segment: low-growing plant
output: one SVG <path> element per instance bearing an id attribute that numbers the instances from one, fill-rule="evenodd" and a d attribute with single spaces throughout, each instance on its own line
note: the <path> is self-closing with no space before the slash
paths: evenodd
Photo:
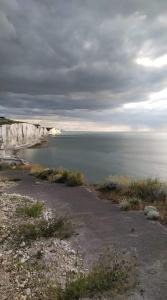
<path id="1" fill-rule="evenodd" d="M 66 183 L 68 179 L 70 171 L 69 171 L 65 169 L 57 169 L 56 172 L 57 177 L 57 181 L 55 182 L 60 183 Z"/>
<path id="2" fill-rule="evenodd" d="M 70 237 L 73 233 L 73 227 L 71 221 L 65 218 L 61 217 L 59 218 L 53 218 L 51 222 L 45 221 L 41 222 L 40 227 L 41 227 L 42 235 L 43 237 L 47 238 L 52 237 L 56 237 L 62 239 L 66 239 Z"/>
<path id="3" fill-rule="evenodd" d="M 132 178 L 128 176 L 109 176 L 106 180 L 106 184 L 112 183 L 117 184 L 120 186 L 125 187 L 129 186 L 131 184 L 132 180 Z"/>
<path id="4" fill-rule="evenodd" d="M 125 176 L 109 176 L 101 185 L 100 184 L 98 188 L 100 191 L 109 192 L 116 192 L 121 193 L 121 191 L 123 191 L 127 189 L 130 184 L 132 180 L 131 177 Z"/>
<path id="5" fill-rule="evenodd" d="M 36 256 L 36 259 L 40 260 L 43 256 L 43 252 L 40 250 L 39 249 L 36 253 L 35 258 Z"/>
<path id="6" fill-rule="evenodd" d="M 53 183 L 65 183 L 70 186 L 77 186 L 84 185 L 85 181 L 85 177 L 84 177 L 83 173 L 79 172 L 74 172 L 61 168 L 57 168 L 59 169 L 49 169 L 35 170 L 35 172 L 31 173 L 33 175 L 40 179 L 47 180 Z"/>
<path id="7" fill-rule="evenodd" d="M 32 240 L 36 240 L 39 237 L 41 237 L 40 227 L 35 224 L 31 223 L 25 223 L 20 225 L 19 226 L 15 232 L 13 232 L 14 235 L 16 239 L 16 241 L 21 242 L 19 241 L 24 241 L 28 242 Z"/>
<path id="8" fill-rule="evenodd" d="M 10 165 L 11 164 L 4 163 L 0 163 L 0 171 L 3 171 L 12 169 Z"/>
<path id="9" fill-rule="evenodd" d="M 9 178 L 9 181 L 13 182 L 17 182 L 21 181 L 21 178 Z"/>
<path id="10" fill-rule="evenodd" d="M 85 179 L 83 173 L 79 172 L 69 172 L 69 174 L 67 176 L 67 185 L 70 186 L 80 186 L 85 184 Z"/>
<path id="11" fill-rule="evenodd" d="M 119 205 L 121 210 L 122 210 L 126 211 L 130 209 L 130 204 L 128 200 L 127 199 L 123 199 L 120 203 L 120 205 Z"/>
<path id="12" fill-rule="evenodd" d="M 23 165 L 23 167 L 21 168 L 26 169 L 30 171 L 30 175 L 32 175 L 36 176 L 37 175 L 45 169 L 47 168 L 45 168 L 39 164 L 26 164 L 28 165 Z"/>
<path id="13" fill-rule="evenodd" d="M 143 201 L 152 203 L 155 201 L 164 201 L 166 198 L 167 193 L 166 188 L 158 179 L 154 179 L 149 178 L 145 179 L 136 181 L 133 181 L 129 187 L 129 190 L 131 194 L 136 196 L 143 200 Z"/>
<path id="14" fill-rule="evenodd" d="M 132 209 L 139 209 L 141 204 L 141 200 L 139 198 L 135 197 L 130 197 L 132 198 L 128 198 L 128 202 L 129 202 L 131 210 Z"/>
<path id="15" fill-rule="evenodd" d="M 0 177 L 0 181 L 5 183 L 6 182 L 16 182 L 22 180 L 20 178 L 16 178 L 4 177 Z"/>
<path id="16" fill-rule="evenodd" d="M 35 240 L 42 237 L 47 238 L 54 237 L 62 239 L 66 239 L 70 237 L 73 233 L 73 228 L 72 224 L 69 219 L 64 218 L 60 217 L 62 218 L 54 218 L 48 221 L 46 220 L 41 220 L 36 223 L 25 223 L 18 226 L 18 227 L 13 233 L 16 239 L 16 241 L 28 241 Z"/>
<path id="17" fill-rule="evenodd" d="M 114 253 L 115 254 L 102 255 L 97 262 L 93 265 L 91 270 L 86 274 L 80 274 L 76 279 L 67 281 L 66 285 L 64 290 L 59 287 L 55 291 L 55 299 L 60 300 L 76 300 L 87 297 L 91 298 L 95 296 L 101 296 L 105 293 L 110 291 L 112 295 L 126 290 L 134 287 L 136 283 L 136 263 L 134 259 L 130 259 L 126 257 L 122 254 Z"/>
<path id="18" fill-rule="evenodd" d="M 47 180 L 49 176 L 53 174 L 53 170 L 51 169 L 45 169 L 41 171 L 36 174 L 36 177 L 43 180 Z"/>
<path id="19" fill-rule="evenodd" d="M 16 209 L 16 212 L 21 215 L 24 215 L 31 218 L 31 217 L 35 218 L 39 217 L 42 213 L 44 208 L 44 204 L 41 202 L 37 201 L 36 203 L 29 204 L 25 204 L 25 205 Z"/>

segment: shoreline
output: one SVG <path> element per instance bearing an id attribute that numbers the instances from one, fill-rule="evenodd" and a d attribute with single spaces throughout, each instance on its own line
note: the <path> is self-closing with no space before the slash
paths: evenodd
<path id="1" fill-rule="evenodd" d="M 14 163 L 18 165 L 19 164 L 30 164 L 30 162 L 25 160 L 22 158 L 16 155 L 12 154 L 18 151 L 23 149 L 27 149 L 42 145 L 44 143 L 48 141 L 45 139 L 43 140 L 37 141 L 33 143 L 29 143 L 18 146 L 12 149 L 0 149 L 0 166 L 1 164 L 5 164 L 12 165 Z M 5 152 L 11 152 L 11 154 L 12 155 L 7 154 L 6 156 Z M 4 150 L 4 155 L 1 155 L 1 151 L 3 152 Z"/>

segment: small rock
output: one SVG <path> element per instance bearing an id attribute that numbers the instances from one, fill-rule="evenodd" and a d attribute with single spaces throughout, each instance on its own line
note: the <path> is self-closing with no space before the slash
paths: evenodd
<path id="1" fill-rule="evenodd" d="M 31 289 L 29 288 L 27 288 L 26 291 L 25 291 L 27 296 L 29 296 L 31 293 Z"/>
<path id="2" fill-rule="evenodd" d="M 25 263 L 29 258 L 30 257 L 22 257 L 20 260 L 21 263 Z"/>
<path id="3" fill-rule="evenodd" d="M 26 243 L 23 241 L 20 245 L 20 247 L 25 247 Z"/>
<path id="4" fill-rule="evenodd" d="M 150 211 L 149 211 L 147 215 L 147 218 L 150 220 L 158 220 L 160 216 L 159 212 L 157 211 L 152 211 L 154 210 Z"/>
<path id="5" fill-rule="evenodd" d="M 25 295 L 21 295 L 20 300 L 27 300 L 27 296 Z"/>
<path id="6" fill-rule="evenodd" d="M 129 232 L 134 233 L 135 232 L 135 228 L 131 228 L 131 231 Z"/>
<path id="7" fill-rule="evenodd" d="M 157 211 L 157 208 L 153 206 L 145 206 L 144 211 L 145 216 L 146 215 L 151 211 Z"/>

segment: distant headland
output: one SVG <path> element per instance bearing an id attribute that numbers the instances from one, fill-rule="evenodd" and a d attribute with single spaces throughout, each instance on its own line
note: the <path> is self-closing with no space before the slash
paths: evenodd
<path id="1" fill-rule="evenodd" d="M 0 157 L 1 159 L 5 159 L 8 157 L 12 158 L 11 157 L 13 150 L 18 150 L 16 149 L 31 147 L 37 144 L 39 144 L 46 140 L 48 135 L 57 135 L 61 134 L 61 130 L 51 127 L 45 127 L 38 124 L 32 124 L 24 122 L 12 120 L 4 117 L 0 117 Z"/>

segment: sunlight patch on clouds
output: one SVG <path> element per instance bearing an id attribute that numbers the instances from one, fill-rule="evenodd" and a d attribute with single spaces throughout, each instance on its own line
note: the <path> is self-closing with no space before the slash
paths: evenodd
<path id="1" fill-rule="evenodd" d="M 154 93 L 150 94 L 149 99 L 146 101 L 139 102 L 127 103 L 123 105 L 123 109 L 128 110 L 134 110 L 138 111 L 145 110 L 149 110 L 162 111 L 167 110 L 167 89 L 164 89 L 164 90 Z"/>
<path id="2" fill-rule="evenodd" d="M 164 55 L 155 59 L 152 59 L 148 57 L 139 57 L 136 59 L 136 63 L 139 65 L 141 65 L 145 67 L 148 67 L 159 68 L 163 67 L 167 65 L 167 54 Z"/>

